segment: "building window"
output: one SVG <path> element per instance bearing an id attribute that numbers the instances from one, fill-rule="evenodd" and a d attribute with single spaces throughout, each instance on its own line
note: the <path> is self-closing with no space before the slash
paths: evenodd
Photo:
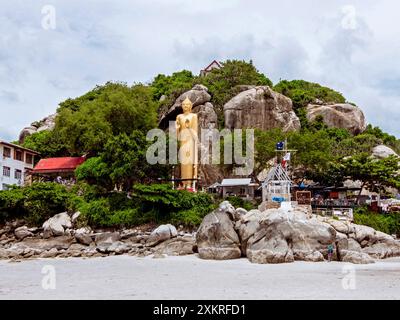
<path id="1" fill-rule="evenodd" d="M 10 171 L 11 173 L 10 167 L 3 166 L 3 176 L 10 177 Z"/>
<path id="2" fill-rule="evenodd" d="M 15 160 L 22 161 L 23 161 L 23 152 L 20 150 L 15 150 Z"/>
<path id="3" fill-rule="evenodd" d="M 10 158 L 11 156 L 11 149 L 7 147 L 4 147 L 3 150 L 3 157 L 6 158 Z"/>
<path id="4" fill-rule="evenodd" d="M 32 154 L 26 153 L 26 163 L 29 164 L 33 164 L 33 156 Z"/>
<path id="5" fill-rule="evenodd" d="M 22 177 L 22 171 L 17 169 L 15 170 L 15 174 L 14 178 L 18 180 L 20 180 Z"/>

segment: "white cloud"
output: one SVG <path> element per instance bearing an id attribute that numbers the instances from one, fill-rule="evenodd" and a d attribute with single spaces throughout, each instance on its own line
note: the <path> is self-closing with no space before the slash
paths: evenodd
<path id="1" fill-rule="evenodd" d="M 0 138 L 15 140 L 21 128 L 55 111 L 58 103 L 69 97 L 81 95 L 95 86 L 110 80 L 133 82 L 151 80 L 157 73 L 171 73 L 177 70 L 189 69 L 196 73 L 213 59 L 252 59 L 256 66 L 275 82 L 281 79 L 305 79 L 327 85 L 341 92 L 351 101 L 360 105 L 369 121 L 400 137 L 400 90 L 400 45 L 397 34 L 400 22 L 394 14 L 400 10 L 400 2 L 385 0 L 378 3 L 371 0 L 355 0 L 350 3 L 340 0 L 334 2 L 305 0 L 300 2 L 286 0 L 278 1 L 216 1 L 154 0 L 122 0 L 114 3 L 103 0 L 38 1 L 32 2 L 17 0 L 10 2 L 0 0 L 2 8 L 0 15 L 0 95 L 0 111 L 8 117 L 0 117 Z M 56 29 L 42 29 L 42 7 L 50 3 L 56 9 Z"/>

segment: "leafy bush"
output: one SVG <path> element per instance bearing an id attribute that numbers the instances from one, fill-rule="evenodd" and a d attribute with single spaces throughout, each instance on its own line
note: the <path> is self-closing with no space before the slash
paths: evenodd
<path id="1" fill-rule="evenodd" d="M 18 187 L 12 188 L 9 190 L 0 191 L 0 220 L 12 219 L 13 218 L 25 218 L 29 223 L 36 224 L 40 224 L 55 214 L 65 211 L 74 209 L 74 205 L 79 201 L 62 185 L 54 183 L 35 183 L 31 186 L 22 188 Z"/>
<path id="2" fill-rule="evenodd" d="M 72 100 L 70 99 L 60 104 L 53 134 L 57 134 L 66 146 L 70 154 L 76 154 L 80 155 L 86 153 L 92 155 L 96 155 L 102 151 L 107 141 L 113 137 L 123 133 L 130 135 L 135 129 L 145 132 L 157 126 L 157 110 L 158 104 L 153 100 L 152 91 L 150 87 L 138 84 L 130 87 L 125 84 L 108 82 L 103 86 L 97 87 L 85 95 Z"/>
<path id="3" fill-rule="evenodd" d="M 210 195 L 203 193 L 193 193 L 183 190 L 175 190 L 168 184 L 162 184 L 146 185 L 138 184 L 133 187 L 134 193 L 134 197 L 141 206 L 143 212 L 154 212 L 158 220 L 162 220 L 170 217 L 172 213 L 176 213 L 182 211 L 193 210 L 200 214 L 207 213 L 213 210 L 214 206 L 213 201 Z"/>
<path id="4" fill-rule="evenodd" d="M 176 98 L 178 94 L 185 90 L 190 90 L 193 84 L 194 77 L 191 71 L 185 70 L 179 71 L 181 72 L 176 72 L 169 76 L 162 74 L 157 75 L 154 79 L 152 83 L 150 84 L 153 89 L 153 95 L 155 100 L 159 100 L 161 96 L 165 95 L 166 97 L 171 96 Z"/>
<path id="5" fill-rule="evenodd" d="M 149 222 L 156 223 L 167 223 L 182 224 L 188 226 L 195 226 L 201 223 L 203 217 L 215 208 L 212 199 L 208 194 L 200 193 L 192 193 L 182 190 L 173 190 L 170 185 L 157 184 L 155 185 L 141 185 L 139 184 L 134 186 L 134 193 L 130 200 L 125 193 L 111 193 L 99 199 L 90 201 L 81 205 L 80 210 L 86 218 L 89 225 L 95 226 L 112 227 L 131 226 Z"/>
<path id="6" fill-rule="evenodd" d="M 314 102 L 317 99 L 321 100 L 327 103 L 345 103 L 346 101 L 342 94 L 334 90 L 327 87 L 322 86 L 318 84 L 302 80 L 294 80 L 290 81 L 286 80 L 282 80 L 276 86 L 275 84 L 274 90 L 281 93 L 286 96 L 292 99 L 295 109 L 307 106 L 307 104 Z"/>
<path id="7" fill-rule="evenodd" d="M 44 130 L 32 134 L 32 135 L 26 137 L 22 146 L 29 149 L 34 150 L 40 153 L 41 157 L 45 158 L 50 157 L 66 156 L 68 153 L 65 145 L 60 139 L 59 135 L 51 131 Z"/>
<path id="8" fill-rule="evenodd" d="M 365 225 L 373 228 L 376 230 L 389 234 L 393 234 L 400 235 L 400 214 L 393 213 L 389 214 L 380 214 L 372 212 L 369 212 L 367 208 L 363 207 L 355 210 L 354 217 L 354 221 L 356 224 Z"/>

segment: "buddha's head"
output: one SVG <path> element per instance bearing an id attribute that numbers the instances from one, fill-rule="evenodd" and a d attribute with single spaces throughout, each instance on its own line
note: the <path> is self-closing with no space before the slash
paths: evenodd
<path id="1" fill-rule="evenodd" d="M 188 97 L 186 97 L 184 101 L 182 103 L 182 108 L 184 113 L 190 113 L 192 109 L 192 103 Z"/>

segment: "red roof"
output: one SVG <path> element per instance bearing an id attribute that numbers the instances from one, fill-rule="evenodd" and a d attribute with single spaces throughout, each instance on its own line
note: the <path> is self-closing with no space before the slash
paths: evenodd
<path id="1" fill-rule="evenodd" d="M 58 158 L 53 158 L 41 159 L 38 163 L 33 170 L 34 173 L 46 173 L 65 172 L 69 172 L 73 171 L 87 159 L 84 157 L 62 157 Z"/>

